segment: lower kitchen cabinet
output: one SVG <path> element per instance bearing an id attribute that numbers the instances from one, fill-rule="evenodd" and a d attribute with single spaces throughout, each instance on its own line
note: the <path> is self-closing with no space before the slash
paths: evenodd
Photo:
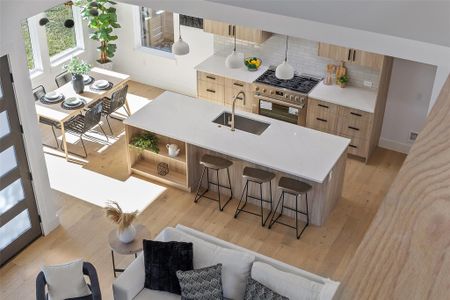
<path id="1" fill-rule="evenodd" d="M 208 81 L 198 80 L 198 97 L 212 102 L 224 105 L 224 85 L 220 84 L 220 83 Z"/>
<path id="2" fill-rule="evenodd" d="M 337 133 L 336 132 L 336 123 L 337 117 L 338 105 L 332 104 L 327 102 L 321 101 L 315 99 L 309 98 L 308 100 L 307 111 L 306 126 L 317 130 L 333 134 Z"/>

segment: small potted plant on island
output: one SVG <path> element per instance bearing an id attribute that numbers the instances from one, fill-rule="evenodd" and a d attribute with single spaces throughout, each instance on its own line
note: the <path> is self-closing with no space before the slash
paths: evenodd
<path id="1" fill-rule="evenodd" d="M 83 19 L 88 21 L 88 27 L 93 30 L 89 37 L 93 40 L 100 42 L 100 46 L 96 48 L 100 51 L 100 57 L 97 61 L 100 67 L 107 69 L 112 69 L 112 63 L 111 58 L 114 56 L 117 46 L 112 42 L 118 39 L 117 35 L 113 34 L 113 30 L 121 27 L 117 20 L 116 8 L 112 6 L 116 5 L 116 3 L 110 0 L 80 0 L 75 1 L 75 5 L 81 7 L 81 14 Z"/>
<path id="2" fill-rule="evenodd" d="M 344 88 L 347 84 L 349 80 L 349 77 L 347 75 L 343 75 L 341 76 L 337 79 L 339 84 L 341 88 Z"/>
<path id="3" fill-rule="evenodd" d="M 105 209 L 107 218 L 108 218 L 116 224 L 118 225 L 117 234 L 119 240 L 124 243 L 129 243 L 133 241 L 136 235 L 136 230 L 133 223 L 136 218 L 138 211 L 131 212 L 131 213 L 124 213 L 118 203 L 114 201 L 109 201 Z"/>
<path id="4" fill-rule="evenodd" d="M 91 69 L 91 65 L 90 65 L 84 61 L 79 59 L 78 57 L 73 57 L 68 64 L 64 65 L 63 68 L 68 72 L 72 74 L 72 82 L 74 91 L 78 94 L 79 94 L 83 93 L 84 89 L 84 84 L 83 75 L 84 75 L 88 74 Z"/>

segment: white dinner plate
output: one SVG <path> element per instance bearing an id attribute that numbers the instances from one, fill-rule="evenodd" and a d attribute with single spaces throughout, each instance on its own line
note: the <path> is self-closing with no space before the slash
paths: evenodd
<path id="1" fill-rule="evenodd" d="M 82 75 L 83 79 L 83 80 L 85 83 L 90 81 L 91 79 L 92 78 L 88 75 L 84 75 L 86 74 Z"/>
<path id="2" fill-rule="evenodd" d="M 96 81 L 95 81 L 93 85 L 96 87 L 100 88 L 104 88 L 108 86 L 109 82 L 106 80 L 98 80 Z"/>
<path id="3" fill-rule="evenodd" d="M 55 91 L 50 91 L 52 92 L 49 92 L 45 94 L 45 98 L 46 98 L 50 100 L 54 100 L 60 97 L 61 94 Z"/>
<path id="4" fill-rule="evenodd" d="M 66 105 L 71 106 L 76 106 L 80 104 L 81 103 L 81 99 L 76 97 L 72 97 L 68 98 L 64 101 Z"/>

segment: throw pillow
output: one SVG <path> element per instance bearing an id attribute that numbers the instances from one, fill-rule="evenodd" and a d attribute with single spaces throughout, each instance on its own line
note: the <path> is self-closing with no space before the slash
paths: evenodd
<path id="1" fill-rule="evenodd" d="M 280 295 L 264 285 L 250 277 L 248 277 L 244 300 L 289 300 L 289 298 Z"/>
<path id="2" fill-rule="evenodd" d="M 85 280 L 83 273 L 83 260 L 75 260 L 77 261 L 70 262 L 66 264 L 49 266 L 43 266 L 42 269 L 47 283 L 48 293 L 48 300 L 57 300 L 73 298 L 86 296 L 91 294 L 90 290 Z"/>
<path id="3" fill-rule="evenodd" d="M 171 293 L 180 294 L 180 287 L 178 279 L 175 272 L 179 270 L 184 271 L 193 270 L 193 250 L 192 243 L 180 242 L 165 242 L 144 240 L 143 243 L 145 274 L 145 283 L 143 287 L 154 290 L 166 291 Z"/>
<path id="4" fill-rule="evenodd" d="M 217 265 L 209 267 L 187 271 L 177 271 L 176 274 L 179 280 L 181 291 L 181 299 L 198 300 L 223 300 L 223 295 L 221 277 L 222 264 L 217 264 Z"/>

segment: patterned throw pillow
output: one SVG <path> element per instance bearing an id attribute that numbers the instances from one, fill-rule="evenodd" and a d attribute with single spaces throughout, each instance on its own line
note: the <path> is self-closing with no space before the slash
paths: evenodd
<path id="1" fill-rule="evenodd" d="M 181 291 L 181 299 L 198 300 L 222 300 L 223 298 L 222 283 L 221 278 L 222 264 L 217 264 L 217 265 L 209 267 L 187 271 L 177 271 L 176 274 L 179 280 Z"/>
<path id="2" fill-rule="evenodd" d="M 247 284 L 245 293 L 244 300 L 289 300 L 289 298 L 282 296 L 275 292 L 270 289 L 259 282 L 253 279 L 249 276 L 247 280 Z"/>

